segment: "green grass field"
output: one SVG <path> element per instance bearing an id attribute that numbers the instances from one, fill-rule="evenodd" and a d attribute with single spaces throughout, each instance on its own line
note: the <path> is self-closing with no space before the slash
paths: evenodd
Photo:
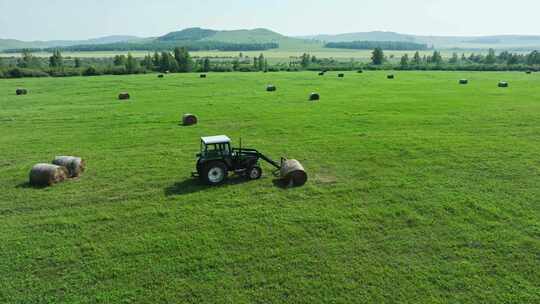
<path id="1" fill-rule="evenodd" d="M 197 74 L 168 75 L 162 80 L 153 75 L 0 80 L 0 303 L 540 303 L 540 73 L 396 72 L 396 80 L 387 80 L 383 72 L 348 73 L 341 80 L 332 72 L 321 78 L 315 73 L 296 73 L 210 73 L 208 79 L 199 79 Z M 303 188 L 285 189 L 276 186 L 266 164 L 264 178 L 250 183 L 234 177 L 223 187 L 207 188 L 191 178 L 200 136 L 226 134 L 279 160 L 280 155 L 301 160 L 311 179 Z M 31 165 L 65 154 L 83 156 L 89 165 L 82 178 L 42 190 L 26 185 Z M 201 123 L 193 127 L 178 126 L 182 113 L 197 113 Z M 312 90 L 321 93 L 321 101 L 313 104 L 307 101 Z M 130 91 L 131 102 L 117 101 L 119 91 Z M 28 96 L 14 96 L 17 86 L 29 89 Z M 275 94 L 264 91 L 269 82 L 278 86 Z M 497 88 L 499 80 L 508 80 L 510 89 Z M 469 78 L 470 85 L 458 86 L 459 78 Z"/>

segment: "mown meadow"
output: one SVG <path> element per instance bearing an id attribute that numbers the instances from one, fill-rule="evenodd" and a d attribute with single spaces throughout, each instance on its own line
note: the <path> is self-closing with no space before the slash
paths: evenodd
<path id="1" fill-rule="evenodd" d="M 425 72 L 395 72 L 395 80 L 386 79 L 387 72 L 345 73 L 344 79 L 329 71 L 324 77 L 312 72 L 284 73 L 210 73 L 205 80 L 194 74 L 144 75 L 0 80 L 0 303 L 539 303 L 540 299 L 540 77 L 539 73 Z M 232 176 L 225 186 L 210 188 L 191 178 L 201 136 L 225 134 L 278 160 L 282 156 L 299 159 L 307 170 L 310 181 L 302 188 L 283 189 L 275 181 L 267 164 L 262 180 L 248 182 Z M 43 189 L 28 187 L 28 173 L 33 164 L 50 161 L 57 155 L 84 156 L 88 168 L 81 178 Z M 183 113 L 195 113 L 200 124 L 188 128 L 178 125 Z M 122 90 L 131 93 L 129 102 L 116 99 Z M 308 102 L 311 91 L 321 94 L 320 102 Z M 27 96 L 15 96 L 18 86 L 30 90 Z M 267 84 L 276 84 L 277 92 L 265 92 Z M 509 81 L 510 88 L 497 88 L 500 80 Z M 462 77 L 470 80 L 468 85 L 457 84 Z"/>

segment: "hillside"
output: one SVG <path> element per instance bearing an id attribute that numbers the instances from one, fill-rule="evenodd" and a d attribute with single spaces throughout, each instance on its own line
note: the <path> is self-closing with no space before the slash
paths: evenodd
<path id="1" fill-rule="evenodd" d="M 249 30 L 225 30 L 221 31 L 198 28 L 189 28 L 183 30 L 169 33 L 156 39 L 156 40 L 161 42 L 186 41 L 208 41 L 228 43 L 243 44 L 279 43 L 280 49 L 295 49 L 299 50 L 304 49 L 308 49 L 313 45 L 320 45 L 320 43 L 309 40 L 288 37 L 270 30 L 261 28 Z"/>
<path id="2" fill-rule="evenodd" d="M 0 39 L 0 50 L 12 49 L 33 48 L 39 48 L 62 47 L 76 45 L 96 45 L 113 43 L 124 42 L 132 42 L 144 40 L 146 38 L 135 37 L 137 36 L 119 35 L 115 35 L 113 36 L 109 36 L 92 39 L 82 40 L 62 40 L 40 41 L 24 41 L 12 39 Z"/>
<path id="3" fill-rule="evenodd" d="M 162 36 L 143 38 L 132 36 L 111 36 L 94 39 L 75 41 L 66 40 L 48 41 L 38 41 L 28 42 L 11 39 L 0 39 L 0 50 L 30 48 L 39 48 L 43 49 L 57 47 L 90 46 L 102 46 L 94 49 L 115 51 L 119 49 L 126 50 L 133 44 L 133 51 L 147 48 L 154 49 L 156 44 L 179 45 L 209 45 L 215 43 L 240 44 L 254 44 L 277 43 L 282 51 L 306 52 L 321 51 L 324 42 L 331 42 L 376 41 L 403 42 L 424 44 L 439 49 L 467 49 L 472 50 L 494 48 L 498 50 L 527 50 L 540 49 L 540 36 L 511 35 L 466 37 L 452 36 L 423 36 L 381 31 L 349 33 L 333 35 L 317 35 L 294 37 L 289 37 L 264 28 L 236 30 L 217 30 L 194 27 L 168 33 Z"/>
<path id="4" fill-rule="evenodd" d="M 297 38 L 314 40 L 324 42 L 341 42 L 364 41 L 383 41 L 410 42 L 423 44 L 427 44 L 438 49 L 450 49 L 454 48 L 471 49 L 486 49 L 490 48 L 501 49 L 536 49 L 540 48 L 540 36 L 512 35 L 488 36 L 431 36 L 411 35 L 392 32 L 375 31 L 371 32 L 366 32 L 350 33 L 331 35 L 321 35 L 303 36 Z"/>

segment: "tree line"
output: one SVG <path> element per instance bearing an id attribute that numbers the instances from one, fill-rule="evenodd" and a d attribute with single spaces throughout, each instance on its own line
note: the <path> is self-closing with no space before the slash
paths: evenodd
<path id="1" fill-rule="evenodd" d="M 93 45 L 79 45 L 56 48 L 41 48 L 28 49 L 32 52 L 53 52 L 57 50 L 65 52 L 80 52 L 103 51 L 172 51 L 178 47 L 182 47 L 190 51 L 208 51 L 212 50 L 223 51 L 261 51 L 279 48 L 279 43 L 232 43 L 208 41 L 181 41 L 179 42 L 162 42 L 140 43 L 133 43 L 127 42 Z M 23 51 L 22 49 L 10 49 L 3 52 L 7 53 L 19 53 Z"/>
<path id="2" fill-rule="evenodd" d="M 507 50 L 497 54 L 494 49 L 489 49 L 487 55 L 471 53 L 468 57 L 463 53 L 460 55 L 455 51 L 450 58 L 446 59 L 441 55 L 440 51 L 435 51 L 431 54 L 422 56 L 418 50 L 411 56 L 404 54 L 400 59 L 399 66 L 402 68 L 412 68 L 420 66 L 434 66 L 471 65 L 483 65 L 486 67 L 493 67 L 514 66 L 521 65 L 530 67 L 540 65 L 540 52 L 535 50 L 527 54 L 512 53 Z M 371 62 L 374 65 L 381 65 L 385 63 L 387 59 L 382 48 L 375 48 L 372 53 Z"/>
<path id="3" fill-rule="evenodd" d="M 334 42 L 326 43 L 324 47 L 329 48 L 351 49 L 368 50 L 372 50 L 376 48 L 384 49 L 389 50 L 428 50 L 428 44 L 422 44 L 410 42 L 388 41 L 354 41 L 352 42 Z"/>
<path id="4" fill-rule="evenodd" d="M 499 53 L 491 49 L 485 54 L 463 54 L 453 53 L 451 57 L 444 58 L 440 52 L 436 50 L 428 54 L 417 51 L 397 58 L 392 55 L 387 56 L 382 48 L 374 48 L 370 62 L 363 62 L 352 59 L 345 61 L 332 58 L 319 58 L 307 53 L 294 57 L 290 57 L 289 62 L 280 62 L 270 63 L 263 54 L 251 57 L 245 56 L 240 52 L 238 56 L 218 57 L 192 57 L 187 48 L 177 47 L 172 52 L 165 51 L 149 53 L 142 58 L 136 58 L 129 53 L 125 55 L 117 55 L 112 58 L 80 58 L 64 57 L 59 49 L 54 50 L 49 58 L 35 57 L 30 50 L 23 50 L 20 57 L 0 58 L 0 78 L 6 78 L 59 76 L 91 76 L 107 74 L 117 75 L 156 72 L 186 73 L 191 72 L 230 72 L 234 71 L 249 72 L 262 71 L 266 72 L 281 71 L 326 70 L 391 69 L 406 70 L 468 70 L 475 71 L 540 70 L 540 52 L 534 51 L 527 54 L 504 51 Z"/>

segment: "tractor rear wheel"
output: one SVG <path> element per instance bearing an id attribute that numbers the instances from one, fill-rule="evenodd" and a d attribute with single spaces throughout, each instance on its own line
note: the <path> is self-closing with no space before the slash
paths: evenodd
<path id="1" fill-rule="evenodd" d="M 202 173 L 200 177 L 202 181 L 209 185 L 219 185 L 223 183 L 226 179 L 228 174 L 227 166 L 223 162 L 217 161 L 213 161 L 203 166 Z"/>
<path id="2" fill-rule="evenodd" d="M 261 178 L 262 174 L 262 169 L 256 165 L 248 170 L 248 174 L 247 175 L 250 180 L 256 180 Z"/>

